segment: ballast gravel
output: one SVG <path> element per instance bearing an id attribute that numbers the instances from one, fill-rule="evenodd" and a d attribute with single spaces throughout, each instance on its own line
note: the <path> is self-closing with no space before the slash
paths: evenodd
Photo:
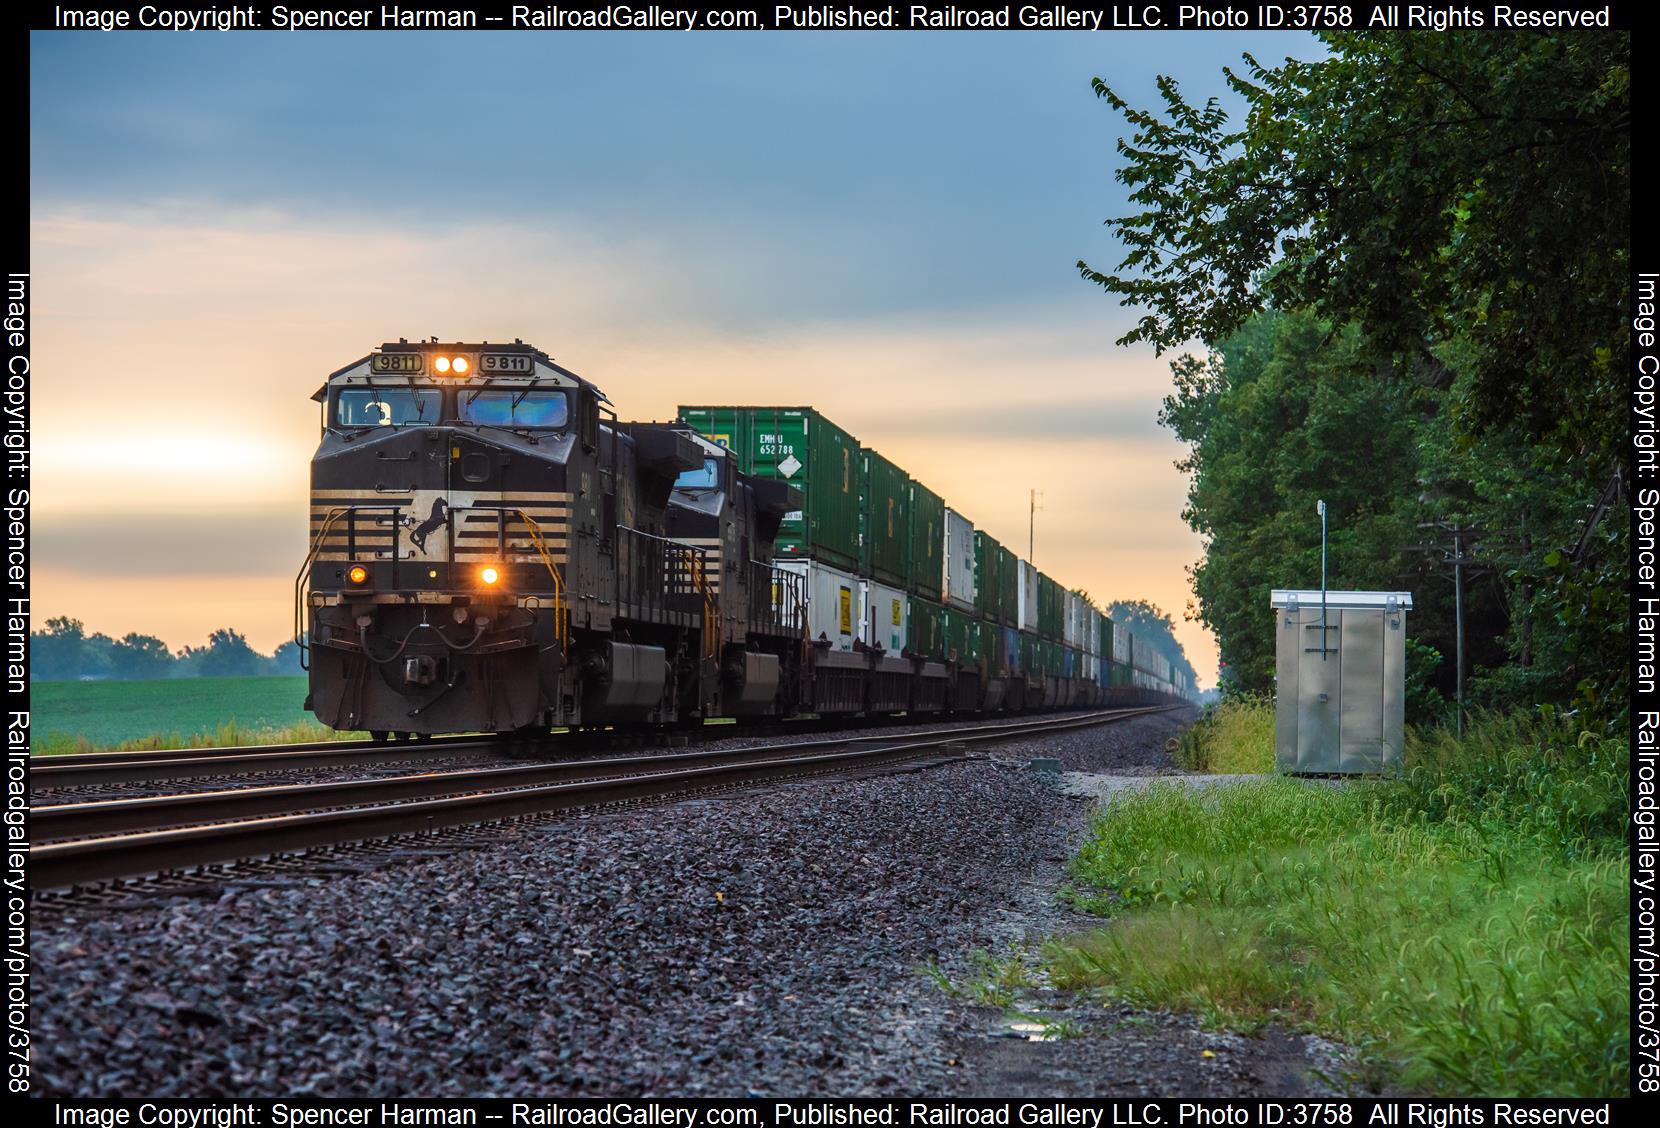
<path id="1" fill-rule="evenodd" d="M 1052 903 L 1053 883 L 1092 805 L 1012 762 L 977 758 L 909 772 L 829 779 L 577 818 L 510 823 L 485 847 L 437 852 L 362 873 L 302 873 L 286 880 L 228 881 L 205 896 L 163 896 L 123 912 L 70 903 L 38 908 L 32 920 L 35 1091 L 48 1096 L 329 1096 L 953 1094 L 1019 1085 L 1024 1066 L 1009 1064 L 1004 1016 L 945 994 L 920 970 L 927 962 L 955 968 L 970 950 L 1006 943 L 1016 922 Z M 1108 1064 L 1068 1067 L 1069 1088 L 1172 1093 L 1246 1091 L 1264 1072 L 1251 1050 L 1202 1053 L 1217 1040 L 1185 1020 L 1153 1016 L 1168 1036 L 1114 1049 L 1110 1036 L 1093 1049 Z M 1088 771 L 1087 732 L 1045 740 L 1042 751 Z M 1144 768 L 1167 762 L 1162 728 L 1136 738 Z M 1135 758 L 1117 733 L 1103 757 Z M 1084 1052 L 1075 1039 L 1064 1044 L 1069 1064 Z"/>

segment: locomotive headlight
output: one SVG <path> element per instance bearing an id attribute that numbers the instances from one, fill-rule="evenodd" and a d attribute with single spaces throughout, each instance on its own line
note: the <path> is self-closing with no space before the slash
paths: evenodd
<path id="1" fill-rule="evenodd" d="M 451 358 L 441 356 L 434 359 L 434 367 L 437 372 L 441 374 L 447 374 L 451 368 Z"/>
<path id="2" fill-rule="evenodd" d="M 458 375 L 463 375 L 468 371 L 469 365 L 467 358 L 458 356 L 454 358 L 452 363 L 453 371 Z"/>
<path id="3" fill-rule="evenodd" d="M 353 584 L 360 585 L 366 582 L 368 575 L 367 569 L 361 565 L 353 565 L 348 572 L 348 579 Z"/>
<path id="4" fill-rule="evenodd" d="M 494 585 L 499 581 L 500 577 L 499 570 L 493 566 L 486 566 L 480 570 L 480 577 L 483 583 L 487 585 Z"/>

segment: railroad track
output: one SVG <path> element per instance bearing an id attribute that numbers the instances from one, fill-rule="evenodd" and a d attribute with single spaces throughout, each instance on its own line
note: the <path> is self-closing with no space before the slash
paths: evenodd
<path id="1" fill-rule="evenodd" d="M 1172 707 L 1101 711 L 1058 718 L 957 727 L 893 736 L 858 736 L 729 750 L 698 751 L 422 773 L 329 783 L 245 788 L 179 795 L 55 804 L 31 808 L 30 886 L 40 891 L 472 824 L 814 775 L 881 767 L 907 760 L 959 756 L 967 745 L 1004 742 L 1119 721 Z"/>

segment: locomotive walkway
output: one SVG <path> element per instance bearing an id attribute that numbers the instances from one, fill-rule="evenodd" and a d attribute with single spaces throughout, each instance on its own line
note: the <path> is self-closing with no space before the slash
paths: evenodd
<path id="1" fill-rule="evenodd" d="M 205 793 L 44 805 L 31 809 L 31 888 L 41 890 L 74 886 L 518 817 L 625 803 L 816 775 L 888 767 L 902 762 L 959 758 L 968 745 L 995 743 L 1119 721 L 1172 708 L 1163 706 L 1102 711 L 1041 720 L 934 729 L 902 735 L 866 735 L 717 751 L 695 751 L 404 775 L 357 781 L 235 789 Z M 441 744 L 446 752 L 495 747 L 493 742 L 465 738 Z M 363 750 L 362 755 L 407 759 L 409 746 L 382 746 Z M 340 755 L 340 751 L 290 749 L 265 756 Z M 206 755 L 185 758 L 188 765 L 212 759 Z"/>

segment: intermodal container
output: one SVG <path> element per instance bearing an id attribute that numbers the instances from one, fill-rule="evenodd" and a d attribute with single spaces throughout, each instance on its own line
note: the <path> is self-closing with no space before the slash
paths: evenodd
<path id="1" fill-rule="evenodd" d="M 906 592 L 874 581 L 864 581 L 863 586 L 864 613 L 866 628 L 865 640 L 871 645 L 879 647 L 896 656 L 904 650 L 909 636 Z"/>
<path id="2" fill-rule="evenodd" d="M 1037 629 L 1039 634 L 1046 639 L 1056 641 L 1062 639 L 1064 614 L 1063 600 L 1064 590 L 1058 582 L 1040 572 L 1037 576 L 1038 594 L 1038 606 Z"/>
<path id="3" fill-rule="evenodd" d="M 909 509 L 910 531 L 909 545 L 911 590 L 932 601 L 940 601 L 944 592 L 947 512 L 941 497 L 919 482 L 912 479 L 909 483 Z"/>
<path id="4" fill-rule="evenodd" d="M 975 615 L 946 606 L 944 619 L 947 657 L 966 665 L 973 665 L 978 661 L 984 651 L 983 625 Z"/>
<path id="5" fill-rule="evenodd" d="M 974 530 L 975 607 L 985 619 L 997 622 L 1004 622 L 1004 615 L 1001 600 L 1003 588 L 1001 572 L 1001 545 L 986 532 Z"/>
<path id="6" fill-rule="evenodd" d="M 1126 669 L 1130 669 L 1133 650 L 1133 634 L 1128 628 L 1122 625 L 1115 624 L 1112 630 L 1112 657 L 1114 662 Z"/>
<path id="7" fill-rule="evenodd" d="M 1043 671 L 1041 642 L 1033 632 L 1020 631 L 1021 671 L 1029 678 L 1042 676 Z"/>
<path id="8" fill-rule="evenodd" d="M 976 575 L 979 553 L 977 549 L 978 535 L 968 519 L 954 510 L 943 509 L 943 551 L 942 572 L 944 600 L 949 604 L 962 611 L 978 610 L 987 614 L 979 602 Z M 913 522 L 917 519 L 913 505 Z"/>
<path id="9" fill-rule="evenodd" d="M 999 585 L 1001 589 L 998 597 L 1000 621 L 1009 626 L 1017 626 L 1020 597 L 1021 572 L 1019 560 L 1010 549 L 999 545 L 997 549 Z"/>
<path id="10" fill-rule="evenodd" d="M 679 417 L 705 437 L 736 452 L 740 470 L 754 476 L 787 480 L 804 494 L 803 509 L 787 514 L 781 526 L 775 552 L 780 558 L 817 560 L 841 569 L 855 569 L 859 562 L 859 524 L 860 464 L 858 443 L 851 435 L 810 407 L 680 406 Z"/>
<path id="11" fill-rule="evenodd" d="M 778 566 L 783 570 L 802 577 L 807 603 L 807 623 L 809 639 L 828 641 L 835 650 L 852 651 L 857 643 L 869 643 L 865 628 L 862 586 L 859 580 L 848 572 L 811 560 L 784 560 Z"/>
<path id="12" fill-rule="evenodd" d="M 939 604 L 911 595 L 909 602 L 910 651 L 914 654 L 933 660 L 945 660 L 945 609 Z"/>
<path id="13" fill-rule="evenodd" d="M 862 575 L 901 586 L 909 585 L 910 509 L 910 480 L 904 470 L 871 448 L 861 448 L 859 452 L 859 569 Z"/>
<path id="14" fill-rule="evenodd" d="M 1039 593 L 1038 574 L 1034 566 L 1024 560 L 1017 560 L 1018 578 L 1017 598 L 1018 602 L 1016 624 L 1021 631 L 1036 633 L 1039 629 Z"/>

